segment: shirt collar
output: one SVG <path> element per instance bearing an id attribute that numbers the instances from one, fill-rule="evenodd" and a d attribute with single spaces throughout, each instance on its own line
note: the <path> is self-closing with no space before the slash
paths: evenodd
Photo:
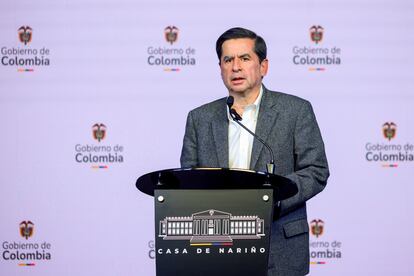
<path id="1" fill-rule="evenodd" d="M 260 86 L 260 89 L 259 94 L 257 98 L 253 104 L 256 108 L 256 111 L 257 109 L 260 105 L 263 94 L 263 86 Z"/>

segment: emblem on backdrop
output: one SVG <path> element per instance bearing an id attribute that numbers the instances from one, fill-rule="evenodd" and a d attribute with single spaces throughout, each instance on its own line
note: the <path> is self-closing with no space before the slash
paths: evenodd
<path id="1" fill-rule="evenodd" d="M 19 225 L 20 231 L 20 235 L 27 240 L 27 239 L 33 235 L 34 231 L 34 224 L 30 221 L 22 221 Z"/>
<path id="2" fill-rule="evenodd" d="M 318 25 L 314 25 L 309 29 L 311 41 L 315 43 L 316 44 L 320 43 L 323 39 L 323 35 L 324 29 L 323 27 Z"/>
<path id="3" fill-rule="evenodd" d="M 164 29 L 164 33 L 166 41 L 172 45 L 172 44 L 176 42 L 178 38 L 179 30 L 177 27 L 173 26 L 168 26 Z"/>
<path id="4" fill-rule="evenodd" d="M 316 238 L 317 238 L 323 234 L 324 228 L 324 221 L 323 221 L 320 219 L 315 219 L 310 222 L 311 230 L 312 235 L 316 236 Z"/>
<path id="5" fill-rule="evenodd" d="M 18 30 L 18 34 L 20 42 L 24 43 L 24 45 L 27 45 L 30 41 L 31 43 L 32 37 L 32 28 L 28 26 L 21 26 Z"/>
<path id="6" fill-rule="evenodd" d="M 100 123 L 97 123 L 92 126 L 92 128 L 93 138 L 99 142 L 105 138 L 106 134 L 106 126 L 104 124 Z"/>
<path id="7" fill-rule="evenodd" d="M 385 123 L 384 123 L 382 128 L 384 137 L 390 141 L 390 140 L 394 138 L 396 134 L 397 126 L 395 123 L 391 122 L 387 122 Z"/>

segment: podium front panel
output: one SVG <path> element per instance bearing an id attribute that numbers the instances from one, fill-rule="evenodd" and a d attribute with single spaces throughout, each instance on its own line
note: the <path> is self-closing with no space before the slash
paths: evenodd
<path id="1" fill-rule="evenodd" d="M 246 190 L 156 190 L 154 195 L 155 203 L 156 262 L 157 276 L 172 275 L 256 275 L 266 275 L 268 259 L 270 232 L 273 207 L 273 189 L 248 189 Z"/>

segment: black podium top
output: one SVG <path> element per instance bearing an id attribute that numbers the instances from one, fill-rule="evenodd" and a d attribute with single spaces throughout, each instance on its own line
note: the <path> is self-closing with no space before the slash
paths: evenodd
<path id="1" fill-rule="evenodd" d="M 157 171 L 146 174 L 138 178 L 136 182 L 136 187 L 143 193 L 153 196 L 156 189 L 220 189 L 267 189 L 271 188 L 275 190 L 275 200 L 282 200 L 295 195 L 298 191 L 296 184 L 292 181 L 284 177 L 277 175 L 247 170 L 220 168 L 181 168 L 177 169 L 170 169 Z"/>

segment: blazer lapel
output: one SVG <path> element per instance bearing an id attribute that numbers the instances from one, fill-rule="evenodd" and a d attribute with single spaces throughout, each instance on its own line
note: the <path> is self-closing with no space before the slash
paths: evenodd
<path id="1" fill-rule="evenodd" d="M 216 154 L 218 162 L 218 167 L 224 168 L 228 168 L 229 166 L 228 135 L 228 122 L 225 103 L 224 100 L 220 110 L 216 110 L 215 115 L 213 116 L 211 124 L 214 142 L 215 144 Z"/>
<path id="2" fill-rule="evenodd" d="M 263 95 L 261 101 L 259 112 L 258 119 L 256 126 L 255 134 L 257 135 L 267 143 L 269 143 L 270 138 L 269 137 L 278 115 L 278 112 L 275 107 L 276 103 L 272 101 L 272 97 L 268 97 L 269 91 L 263 86 Z M 264 147 L 257 139 L 254 139 L 251 156 L 250 169 L 255 170 L 255 167 L 259 159 L 259 157 Z M 270 161 L 271 157 L 266 151 L 266 157 Z"/>

